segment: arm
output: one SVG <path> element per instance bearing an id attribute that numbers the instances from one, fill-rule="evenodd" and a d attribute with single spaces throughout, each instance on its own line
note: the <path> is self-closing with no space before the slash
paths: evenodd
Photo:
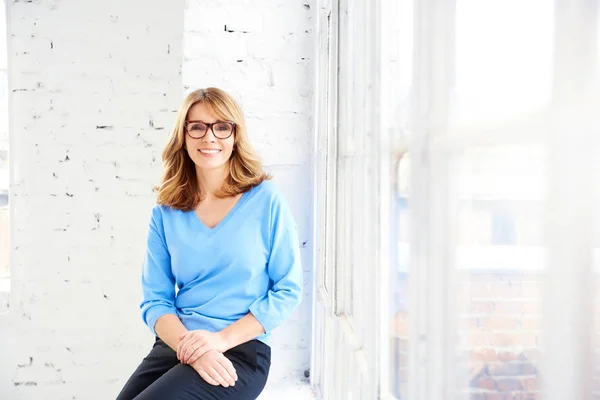
<path id="1" fill-rule="evenodd" d="M 251 340 L 265 333 L 263 327 L 252 313 L 248 313 L 248 314 L 219 332 L 226 344 L 227 350 L 234 347 Z"/>
<path id="2" fill-rule="evenodd" d="M 165 314 L 159 317 L 155 325 L 155 331 L 158 337 L 162 339 L 170 348 L 177 352 L 177 351 L 181 336 L 188 331 L 177 316 L 173 314 Z"/>
<path id="3" fill-rule="evenodd" d="M 263 327 L 264 332 L 268 334 L 287 319 L 300 302 L 302 293 L 303 278 L 297 225 L 287 204 L 284 199 L 278 196 L 274 200 L 272 207 L 270 229 L 271 246 L 267 269 L 270 279 L 273 283 L 271 289 L 249 307 L 250 312 Z"/>
<path id="4" fill-rule="evenodd" d="M 284 321 L 299 304 L 302 291 L 302 283 L 303 283 L 297 226 L 287 205 L 281 198 L 273 205 L 271 231 L 271 250 L 267 267 L 273 286 L 266 294 L 250 306 L 250 313 L 226 328 L 219 332 L 229 349 L 253 339 L 265 333 L 269 333 Z"/>
<path id="5" fill-rule="evenodd" d="M 164 231 L 161 210 L 157 207 L 153 208 L 147 236 L 147 248 L 142 271 L 142 291 L 143 299 L 140 305 L 143 320 L 150 329 L 152 333 L 160 337 L 168 345 L 176 351 L 178 343 L 178 338 L 181 333 L 187 331 L 177 316 L 177 312 L 174 305 L 175 295 L 175 280 L 171 271 L 171 260 L 164 236 Z"/>

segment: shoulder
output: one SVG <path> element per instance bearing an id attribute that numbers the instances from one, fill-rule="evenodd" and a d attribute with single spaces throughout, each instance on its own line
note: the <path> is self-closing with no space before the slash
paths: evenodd
<path id="1" fill-rule="evenodd" d="M 251 189 L 251 191 L 254 191 L 263 195 L 276 195 L 280 193 L 280 190 L 278 186 L 273 182 L 269 180 L 265 180 L 260 183 Z"/>
<path id="2" fill-rule="evenodd" d="M 160 217 L 165 214 L 169 212 L 171 209 L 171 207 L 165 205 L 159 204 L 154 204 L 152 208 L 151 213 L 153 217 Z"/>
<path id="3" fill-rule="evenodd" d="M 161 204 L 155 204 L 151 210 L 151 219 L 154 223 L 162 225 L 163 221 L 177 218 L 181 213 L 181 211 L 169 206 Z"/>
<path id="4" fill-rule="evenodd" d="M 285 195 L 278 185 L 270 181 L 264 181 L 255 187 L 257 197 L 261 197 L 264 211 L 268 216 L 271 226 L 277 226 L 279 231 L 283 228 L 296 227 L 296 223 L 290 206 Z"/>
<path id="5" fill-rule="evenodd" d="M 267 203 L 272 207 L 278 207 L 282 206 L 287 207 L 287 202 L 285 196 L 277 184 L 276 184 L 271 181 L 265 180 L 250 190 L 253 196 Z"/>

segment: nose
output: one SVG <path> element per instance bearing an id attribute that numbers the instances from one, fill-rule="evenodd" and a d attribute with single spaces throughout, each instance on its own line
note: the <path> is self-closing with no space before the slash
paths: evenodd
<path id="1" fill-rule="evenodd" d="M 207 131 L 203 138 L 202 139 L 203 142 L 216 142 L 217 140 L 216 135 L 215 137 L 212 125 Z"/>

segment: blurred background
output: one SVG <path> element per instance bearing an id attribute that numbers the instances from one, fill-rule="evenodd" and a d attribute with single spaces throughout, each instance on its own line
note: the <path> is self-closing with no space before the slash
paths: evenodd
<path id="1" fill-rule="evenodd" d="M 0 29 L 0 393 L 1 399 L 112 399 L 154 341 L 139 315 L 139 280 L 147 222 L 162 171 L 161 152 L 170 134 L 178 106 L 189 91 L 216 85 L 238 99 L 246 116 L 250 139 L 287 197 L 299 226 L 305 279 L 303 304 L 273 335 L 273 366 L 262 399 L 541 400 L 583 400 L 600 398 L 600 220 L 599 3 L 595 0 L 404 0 L 234 1 L 226 0 L 128 1 L 18 0 L 1 2 Z"/>

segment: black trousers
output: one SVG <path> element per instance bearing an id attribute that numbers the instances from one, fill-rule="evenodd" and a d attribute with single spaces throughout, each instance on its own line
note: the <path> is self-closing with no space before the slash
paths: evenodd
<path id="1" fill-rule="evenodd" d="M 128 380 L 116 400 L 211 400 L 215 399 L 240 400 L 255 400 L 263 390 L 267 380 L 271 362 L 271 350 L 269 346 L 258 340 L 252 340 L 229 350 L 223 354 L 232 362 L 238 376 L 235 386 L 226 387 L 220 386 L 213 386 L 204 381 L 196 371 L 189 365 L 180 363 L 175 352 L 165 343 L 157 337 L 152 349 Z"/>

